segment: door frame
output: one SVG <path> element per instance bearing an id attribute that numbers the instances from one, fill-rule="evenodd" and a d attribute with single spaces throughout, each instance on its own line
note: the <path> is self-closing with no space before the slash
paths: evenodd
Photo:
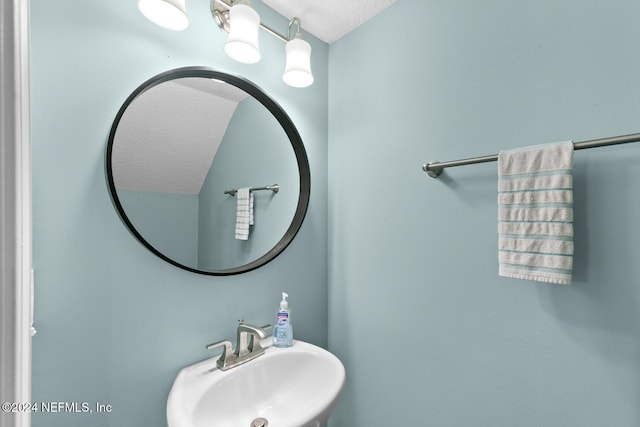
<path id="1" fill-rule="evenodd" d="M 1 402 L 27 403 L 31 401 L 31 347 L 33 303 L 31 185 L 31 171 L 29 63 L 29 0 L 10 0 L 0 2 L 0 135 L 0 391 Z M 0 411 L 0 427 L 30 427 L 30 413 L 15 405 L 15 411 Z"/>

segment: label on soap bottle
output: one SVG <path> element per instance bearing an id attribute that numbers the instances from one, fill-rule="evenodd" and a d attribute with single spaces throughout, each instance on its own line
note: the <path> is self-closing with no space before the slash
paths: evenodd
<path id="1" fill-rule="evenodd" d="M 279 311 L 277 315 L 277 325 L 280 326 L 285 326 L 288 324 L 289 320 L 289 313 L 287 312 Z"/>

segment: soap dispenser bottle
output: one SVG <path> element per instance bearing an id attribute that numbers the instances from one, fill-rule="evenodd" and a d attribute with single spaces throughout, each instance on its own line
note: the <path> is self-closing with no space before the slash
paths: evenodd
<path id="1" fill-rule="evenodd" d="M 290 312 L 288 308 L 287 293 L 282 292 L 282 298 L 279 309 L 277 311 L 276 320 L 276 324 L 273 335 L 273 345 L 276 347 L 290 347 L 293 343 L 293 333 Z"/>

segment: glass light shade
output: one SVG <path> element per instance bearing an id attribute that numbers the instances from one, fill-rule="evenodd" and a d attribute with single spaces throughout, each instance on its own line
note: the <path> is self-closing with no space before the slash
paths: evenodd
<path id="1" fill-rule="evenodd" d="M 312 84 L 314 80 L 311 70 L 310 63 L 311 48 L 310 44 L 296 35 L 296 37 L 286 43 L 286 62 L 285 71 L 282 78 L 285 83 L 294 87 L 306 87 Z"/>
<path id="2" fill-rule="evenodd" d="M 249 6 L 242 4 L 237 4 L 230 8 L 229 13 L 229 35 L 224 49 L 227 55 L 233 59 L 239 62 L 250 64 L 258 62 L 261 57 L 258 45 L 258 37 L 260 21 L 258 13 Z"/>
<path id="3" fill-rule="evenodd" d="M 138 7 L 141 13 L 152 22 L 165 28 L 176 31 L 181 31 L 187 28 L 189 24 L 186 14 L 185 0 L 138 0 Z"/>

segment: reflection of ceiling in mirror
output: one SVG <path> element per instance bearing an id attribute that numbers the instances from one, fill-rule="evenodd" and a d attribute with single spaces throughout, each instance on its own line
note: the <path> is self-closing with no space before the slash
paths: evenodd
<path id="1" fill-rule="evenodd" d="M 229 122 L 239 102 L 248 96 L 244 91 L 220 81 L 203 78 L 184 78 L 163 83 L 153 87 L 137 97 L 127 108 L 118 126 L 114 141 L 112 156 L 113 174 L 116 188 L 121 189 L 195 195 L 199 193 Z"/>

